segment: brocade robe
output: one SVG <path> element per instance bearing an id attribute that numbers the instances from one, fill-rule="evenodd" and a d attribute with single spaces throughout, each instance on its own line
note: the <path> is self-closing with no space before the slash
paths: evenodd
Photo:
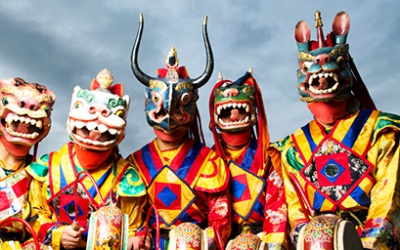
<path id="1" fill-rule="evenodd" d="M 158 147 L 155 138 L 153 141 L 132 154 L 126 159 L 138 167 L 146 186 L 149 199 L 149 205 L 156 205 L 159 214 L 160 222 L 160 228 L 168 230 L 184 222 L 191 222 L 196 224 L 206 231 L 209 237 L 214 238 L 216 230 L 225 245 L 231 230 L 231 219 L 230 200 L 228 188 L 229 180 L 229 171 L 221 158 L 217 156 L 215 152 L 201 143 L 188 139 L 176 149 L 162 152 Z M 150 221 L 153 228 L 155 228 L 155 218 L 153 215 Z"/>
<path id="2" fill-rule="evenodd" d="M 98 194 L 91 180 L 86 175 L 80 175 L 77 187 L 78 193 L 78 216 L 75 217 L 75 186 L 77 173 L 81 172 L 83 169 L 76 158 L 74 144 L 71 142 L 66 144 L 59 150 L 45 155 L 27 167 L 27 171 L 33 178 L 30 189 L 30 199 L 33 211 L 38 215 L 34 228 L 38 235 L 40 241 L 52 246 L 54 250 L 61 249 L 61 238 L 62 232 L 67 225 L 71 225 L 76 220 L 80 226 L 87 229 L 89 217 L 91 213 L 99 209 L 103 205 L 99 196 L 105 201 L 113 199 L 122 212 L 129 216 L 129 236 L 134 236 L 138 228 L 142 225 L 143 211 L 142 207 L 145 203 L 145 188 L 141 179 L 138 173 L 134 167 L 118 155 L 115 160 L 96 169 L 86 172 L 92 176 L 98 186 L 99 192 Z"/>
<path id="3" fill-rule="evenodd" d="M 226 148 L 225 152 L 228 158 L 228 164 L 231 174 L 231 187 L 230 185 L 234 229 L 239 226 L 239 230 L 231 233 L 231 239 L 242 233 L 250 233 L 257 234 L 261 239 L 267 243 L 269 249 L 282 249 L 283 246 L 287 245 L 286 238 L 287 209 L 283 189 L 283 183 L 281 177 L 275 172 L 271 161 L 266 162 L 262 167 L 254 163 L 255 154 L 257 150 L 257 140 L 251 139 L 250 143 L 246 144 L 243 148 L 234 150 Z"/>
<path id="4" fill-rule="evenodd" d="M 278 142 L 273 147 L 280 153 L 281 164 L 287 202 L 291 233 L 294 240 L 301 227 L 307 222 L 303 213 L 299 199 L 289 176 L 293 175 L 300 185 L 313 209 L 318 213 L 334 213 L 339 215 L 349 212 L 351 219 L 359 223 L 358 228 L 364 248 L 387 249 L 399 249 L 400 235 L 400 174 L 399 170 L 400 136 L 400 117 L 396 115 L 385 113 L 378 111 L 360 110 L 355 113 L 347 115 L 344 119 L 338 120 L 329 131 L 325 131 L 324 127 L 315 120 L 306 125 L 293 134 Z"/>

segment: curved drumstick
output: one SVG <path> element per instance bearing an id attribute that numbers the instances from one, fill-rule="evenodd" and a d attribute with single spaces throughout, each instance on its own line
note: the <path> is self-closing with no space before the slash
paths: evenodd
<path id="1" fill-rule="evenodd" d="M 30 224 L 26 221 L 20 218 L 12 217 L 8 217 L 10 218 L 5 219 L 0 222 L 0 226 L 1 225 L 6 222 L 10 221 L 14 221 L 21 222 L 28 230 L 32 236 L 34 241 L 35 247 L 35 249 L 41 249 L 39 243 L 39 241 L 35 232 Z"/>
<path id="2" fill-rule="evenodd" d="M 160 239 L 160 231 L 159 218 L 156 206 L 154 205 L 153 204 L 150 208 L 149 212 L 147 214 L 146 221 L 146 225 L 144 233 L 144 238 L 140 241 L 139 246 L 141 248 L 145 248 L 145 240 L 147 236 L 148 232 L 150 216 L 151 215 L 151 211 L 154 211 L 156 223 L 156 240 L 155 242 L 156 246 L 155 250 L 159 250 L 161 249 L 159 245 Z"/>
<path id="3" fill-rule="evenodd" d="M 303 190 L 299 182 L 296 177 L 293 173 L 289 173 L 289 176 L 292 183 L 294 187 L 296 193 L 299 197 L 300 204 L 302 208 L 304 214 L 309 223 L 310 220 L 309 216 L 314 217 L 315 215 L 315 211 L 312 207 Z"/>

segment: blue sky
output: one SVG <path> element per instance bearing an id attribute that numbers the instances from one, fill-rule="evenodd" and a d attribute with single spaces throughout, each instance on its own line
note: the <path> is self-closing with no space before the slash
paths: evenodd
<path id="1" fill-rule="evenodd" d="M 197 1 L 172 0 L 168 1 L 154 0 L 127 0 L 109 1 L 101 0 L 37 1 L 0 1 L 0 78 L 21 77 L 29 82 L 37 82 L 45 85 L 58 95 L 53 114 L 53 124 L 49 135 L 39 145 L 39 155 L 58 149 L 69 140 L 66 130 L 66 124 L 72 90 L 77 85 L 87 89 L 91 81 L 101 69 L 108 68 L 114 76 L 115 81 L 125 85 L 125 93 L 131 96 L 131 105 L 128 117 L 127 135 L 120 147 L 121 154 L 125 156 L 139 148 L 154 138 L 154 133 L 147 124 L 144 112 L 144 88 L 132 74 L 130 66 L 130 54 L 139 23 L 139 13 L 143 12 L 145 23 L 139 59 L 142 70 L 149 74 L 155 74 L 157 68 L 164 67 L 165 56 L 172 45 L 176 48 L 181 66 L 185 64 L 190 75 L 196 77 L 204 71 L 205 57 L 201 29 L 204 16 L 208 14 L 208 31 L 215 61 L 214 73 L 209 82 L 199 90 L 199 108 L 208 147 L 212 145 L 212 137 L 208 127 L 208 100 L 210 91 L 217 79 L 218 71 L 222 72 L 225 79 L 238 79 L 252 66 L 254 76 L 261 87 L 266 108 L 271 139 L 277 140 L 293 132 L 313 118 L 304 104 L 298 99 L 296 83 L 297 49 L 293 34 L 296 23 L 303 19 L 309 23 L 312 39 L 317 38 L 314 27 L 314 11 L 321 11 L 325 34 L 331 31 L 331 25 L 336 12 L 345 11 L 349 14 L 351 25 L 347 41 L 350 46 L 350 52 L 379 110 L 400 114 L 399 94 L 400 64 L 398 58 L 400 54 L 400 4 L 399 0 L 330 1 L 292 0 L 270 1 L 209 0 Z"/>

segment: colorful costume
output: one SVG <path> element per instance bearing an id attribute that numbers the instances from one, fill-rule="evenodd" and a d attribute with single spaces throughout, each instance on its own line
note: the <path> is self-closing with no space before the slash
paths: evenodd
<path id="1" fill-rule="evenodd" d="M 353 222 L 358 230 L 364 247 L 370 249 L 398 249 L 400 240 L 400 207 L 398 202 L 400 193 L 399 156 L 400 116 L 373 110 L 359 109 L 358 102 L 350 92 L 353 85 L 353 69 L 350 65 L 351 60 L 346 42 L 346 38 L 349 27 L 349 18 L 345 12 L 338 13 L 333 23 L 333 32 L 328 35 L 326 40 L 323 39 L 321 18 L 316 12 L 316 25 L 318 32 L 318 41 L 310 41 L 310 32 L 306 23 L 301 20 L 296 27 L 295 34 L 299 50 L 299 61 L 298 80 L 301 99 L 306 102 L 315 119 L 290 136 L 276 143 L 273 147 L 280 152 L 287 201 L 289 208 L 288 213 L 292 234 L 295 241 L 297 232 L 309 221 L 307 213 L 302 207 L 299 191 L 295 193 L 295 188 L 299 186 L 300 194 L 305 198 L 304 203 L 310 206 L 308 214 L 316 214 L 333 213 Z"/>
<path id="2" fill-rule="evenodd" d="M 287 210 L 283 193 L 283 186 L 281 178 L 273 169 L 266 150 L 269 144 L 269 136 L 266 115 L 260 90 L 256 81 L 252 76 L 252 72 L 248 71 L 244 76 L 233 82 L 229 80 L 223 80 L 221 74 L 210 96 L 210 125 L 214 138 L 216 151 L 225 161 L 228 165 L 231 173 L 231 184 L 230 188 L 233 212 L 233 223 L 231 239 L 241 234 L 251 233 L 260 236 L 268 245 L 268 249 L 278 249 L 285 245 L 286 233 L 286 214 Z"/>
<path id="3" fill-rule="evenodd" d="M 30 178 L 25 171 L 25 167 L 29 164 L 34 156 L 28 153 L 34 145 L 35 153 L 39 142 L 46 137 L 50 129 L 51 121 L 50 117 L 52 108 L 55 101 L 55 95 L 44 86 L 36 83 L 28 83 L 19 77 L 14 79 L 0 80 L 0 91 L 2 102 L 0 106 L 0 114 L 1 118 L 0 129 L 1 134 L 0 138 L 2 151 L 0 162 L 0 221 L 6 220 L 12 216 L 26 220 L 30 220 L 32 216 L 30 203 L 27 200 Z M 19 249 L 21 244 L 28 238 L 23 238 L 24 232 L 24 225 L 18 222 L 5 222 L 0 228 L 0 240 L 5 243 L 0 243 L 1 249 Z M 16 241 L 13 243 L 6 241 Z"/>
<path id="4" fill-rule="evenodd" d="M 206 229 L 208 236 L 208 245 L 212 250 L 216 244 L 219 249 L 223 249 L 230 232 L 230 199 L 228 190 L 229 172 L 222 159 L 218 157 L 214 151 L 204 145 L 200 140 L 201 130 L 197 127 L 200 123 L 196 103 L 198 98 L 197 89 L 207 82 L 212 73 L 213 67 L 213 58 L 207 35 L 205 21 L 203 32 L 207 56 L 207 65 L 204 73 L 196 79 L 190 79 L 185 67 L 179 67 L 176 50 L 172 48 L 167 57 L 166 63 L 167 69 L 159 69 L 157 78 L 149 77 L 140 70 L 137 60 L 138 52 L 143 26 L 143 18 L 141 14 L 139 31 L 132 52 L 132 71 L 140 82 L 146 86 L 146 114 L 148 123 L 153 127 L 157 136 L 155 140 L 136 152 L 132 153 L 127 159 L 137 166 L 143 176 L 149 198 L 149 204 L 157 206 L 163 238 L 161 247 L 165 249 L 169 243 L 179 245 L 180 240 L 190 239 L 183 243 L 189 247 L 199 249 L 204 242 L 192 242 L 193 238 L 188 238 L 177 237 L 177 243 L 170 239 L 175 229 L 190 222 L 197 225 L 202 229 Z M 154 232 L 156 228 L 155 217 L 153 216 L 150 221 Z"/>
<path id="5" fill-rule="evenodd" d="M 117 146 L 125 136 L 126 117 L 129 106 L 129 96 L 122 96 L 122 85 L 109 86 L 114 80 L 109 70 L 102 70 L 92 83 L 91 90 L 84 90 L 78 86 L 74 89 L 68 121 L 68 131 L 72 142 L 67 143 L 59 150 L 45 155 L 30 165 L 27 170 L 33 177 L 30 192 L 30 199 L 32 206 L 38 217 L 34 226 L 40 240 L 56 249 L 60 249 L 62 245 L 61 238 L 66 226 L 74 224 L 87 230 L 89 217 L 96 211 L 107 204 L 116 204 L 122 212 L 129 215 L 129 236 L 134 236 L 137 230 L 142 224 L 142 212 L 141 207 L 145 201 L 145 188 L 141 179 L 134 167 L 123 159 L 118 153 Z M 122 233 L 118 239 L 121 243 L 116 242 L 112 249 L 118 244 L 122 244 Z M 86 232 L 82 236 L 82 240 L 86 238 Z M 86 174 L 77 175 L 82 172 Z"/>

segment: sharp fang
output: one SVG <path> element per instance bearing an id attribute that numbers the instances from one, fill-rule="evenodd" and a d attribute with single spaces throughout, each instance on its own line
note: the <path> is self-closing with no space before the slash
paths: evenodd
<path id="1" fill-rule="evenodd" d="M 38 120 L 36 123 L 36 127 L 40 129 L 44 126 L 43 125 L 41 120 Z"/>

